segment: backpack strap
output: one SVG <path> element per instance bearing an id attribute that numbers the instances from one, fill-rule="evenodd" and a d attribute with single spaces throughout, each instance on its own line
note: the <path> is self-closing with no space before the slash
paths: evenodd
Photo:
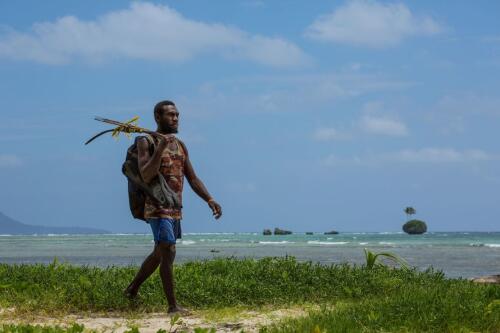
<path id="1" fill-rule="evenodd" d="M 156 147 L 156 144 L 154 139 L 152 135 L 146 133 L 146 134 L 141 137 L 143 137 L 148 141 L 149 147 L 149 152 L 151 156 L 153 154 Z"/>

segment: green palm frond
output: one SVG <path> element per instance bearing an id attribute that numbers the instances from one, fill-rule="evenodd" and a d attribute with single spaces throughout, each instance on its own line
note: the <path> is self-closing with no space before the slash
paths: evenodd
<path id="1" fill-rule="evenodd" d="M 87 144 L 91 142 L 98 137 L 104 134 L 111 132 L 112 137 L 118 138 L 120 133 L 125 134 L 129 139 L 132 133 L 147 133 L 152 134 L 156 133 L 145 128 L 139 127 L 137 124 L 140 116 L 136 116 L 131 119 L 125 122 L 121 122 L 113 120 L 100 117 L 95 117 L 95 120 L 107 123 L 116 126 L 115 128 L 108 130 L 103 131 L 94 136 L 88 140 L 85 144 Z"/>
<path id="2" fill-rule="evenodd" d="M 409 268 L 407 261 L 402 258 L 401 258 L 394 254 L 387 252 L 375 253 L 364 248 L 366 263 L 367 268 L 371 269 L 372 268 L 377 264 L 378 264 L 377 259 L 379 259 L 379 257 L 384 257 L 398 264 L 403 268 Z"/>
<path id="3" fill-rule="evenodd" d="M 141 132 L 138 127 L 137 125 L 138 119 L 139 121 L 139 116 L 135 116 L 130 120 L 122 124 L 121 124 L 114 129 L 111 135 L 115 138 L 118 138 L 120 133 L 124 133 L 129 139 L 132 136 L 129 134 L 134 133 Z"/>

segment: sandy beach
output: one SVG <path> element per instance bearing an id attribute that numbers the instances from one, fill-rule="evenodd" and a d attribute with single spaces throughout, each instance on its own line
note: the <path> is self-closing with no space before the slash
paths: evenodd
<path id="1" fill-rule="evenodd" d="M 316 308 L 315 306 L 293 306 L 288 308 L 274 309 L 245 310 L 231 309 L 221 309 L 220 312 L 214 311 L 192 311 L 191 315 L 181 316 L 172 326 L 171 321 L 173 316 L 163 312 L 130 315 L 107 313 L 87 313 L 58 316 L 28 315 L 14 315 L 12 319 L 13 308 L 0 308 L 1 323 L 6 324 L 26 324 L 46 326 L 56 326 L 67 327 L 75 323 L 86 326 L 84 328 L 101 332 L 109 332 L 122 333 L 134 327 L 138 328 L 140 332 L 149 333 L 155 333 L 161 329 L 171 332 L 193 332 L 195 328 L 215 328 L 217 332 L 232 332 L 236 331 L 253 332 L 258 332 L 259 328 L 289 317 L 297 318 L 306 314 L 308 310 Z"/>

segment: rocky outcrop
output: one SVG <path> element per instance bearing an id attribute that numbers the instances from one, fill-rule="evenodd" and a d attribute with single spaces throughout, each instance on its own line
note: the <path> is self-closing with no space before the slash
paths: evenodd
<path id="1" fill-rule="evenodd" d="M 304 234 L 309 235 L 313 235 L 313 232 L 307 232 Z"/>
<path id="2" fill-rule="evenodd" d="M 269 229 L 264 229 L 263 231 L 263 235 L 272 235 L 272 231 Z"/>
<path id="3" fill-rule="evenodd" d="M 500 284 L 500 274 L 496 275 L 485 276 L 473 278 L 470 280 L 476 283 L 493 284 Z"/>
<path id="4" fill-rule="evenodd" d="M 332 235 L 337 234 L 340 232 L 333 230 L 329 231 L 323 233 L 326 235 Z"/>
<path id="5" fill-rule="evenodd" d="M 423 221 L 414 219 L 407 222 L 402 226 L 402 230 L 408 234 L 416 235 L 414 234 L 422 234 L 426 232 L 427 230 L 427 226 L 425 222 Z"/>
<path id="6" fill-rule="evenodd" d="M 292 232 L 291 231 L 285 230 L 279 228 L 275 228 L 274 231 L 274 235 L 285 235 L 292 234 Z"/>

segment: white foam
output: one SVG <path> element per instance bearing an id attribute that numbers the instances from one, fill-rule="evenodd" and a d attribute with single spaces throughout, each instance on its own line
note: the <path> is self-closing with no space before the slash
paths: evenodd
<path id="1" fill-rule="evenodd" d="M 200 233 L 194 232 L 191 232 L 187 233 L 182 233 L 185 235 L 235 235 L 238 233 L 230 232 L 218 232 L 220 233 L 214 232 L 210 232 Z M 245 233 L 240 233 L 243 234 Z"/>
<path id="2" fill-rule="evenodd" d="M 485 244 L 485 246 L 493 248 L 500 248 L 500 244 L 496 243 L 488 243 L 490 244 Z"/>
<path id="3" fill-rule="evenodd" d="M 394 245 L 394 243 L 390 242 L 386 242 L 382 241 L 378 243 L 381 245 Z"/>
<path id="4" fill-rule="evenodd" d="M 264 244 L 280 244 L 293 243 L 295 242 L 285 241 L 260 241 L 257 243 Z"/>
<path id="5" fill-rule="evenodd" d="M 316 241 L 309 241 L 306 243 L 311 244 L 328 245 L 342 245 L 350 243 L 348 242 L 330 242 L 320 241 L 314 240 Z"/>
<path id="6" fill-rule="evenodd" d="M 191 245 L 196 243 L 195 241 L 189 240 L 182 240 L 182 244 L 185 245 Z"/>
<path id="7" fill-rule="evenodd" d="M 366 245 L 369 243 L 367 242 L 360 242 L 359 245 Z"/>

